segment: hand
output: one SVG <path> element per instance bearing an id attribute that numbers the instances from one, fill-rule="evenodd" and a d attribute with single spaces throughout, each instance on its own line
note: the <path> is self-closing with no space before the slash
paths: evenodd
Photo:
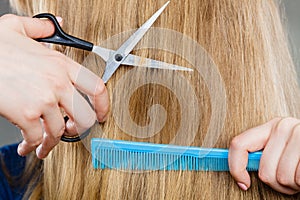
<path id="1" fill-rule="evenodd" d="M 263 125 L 256 127 L 246 131 L 232 140 L 229 151 L 229 164 L 230 172 L 233 177 L 238 183 L 238 184 L 243 190 L 247 190 L 251 185 L 250 177 L 246 169 L 248 158 L 248 152 L 252 152 L 264 149 L 261 159 L 259 169 L 259 178 L 265 183 L 274 189 L 280 192 L 291 195 L 300 192 L 300 165 L 299 161 L 300 157 L 300 150 L 299 146 L 300 142 L 300 120 L 293 118 L 276 118 Z"/>
<path id="2" fill-rule="evenodd" d="M 47 48 L 33 39 L 50 36 L 54 33 L 54 27 L 50 21 L 25 17 L 20 17 L 13 15 L 4 15 L 0 19 L 0 114 L 19 127 L 24 139 L 18 148 L 19 155 L 25 155 L 36 149 L 36 153 L 39 158 L 43 158 L 47 156 L 49 152 L 60 140 L 65 131 L 71 136 L 79 134 L 85 131 L 95 123 L 96 117 L 100 123 L 105 120 L 109 107 L 109 102 L 107 90 L 102 80 L 90 71 L 62 54 L 56 51 Z M 76 89 L 88 95 L 95 108 L 94 111 Z M 65 124 L 61 111 L 61 107 L 66 112 L 70 120 Z"/>

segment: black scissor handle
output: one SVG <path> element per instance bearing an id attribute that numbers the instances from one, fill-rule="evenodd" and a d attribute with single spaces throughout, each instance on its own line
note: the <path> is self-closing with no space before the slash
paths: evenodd
<path id="1" fill-rule="evenodd" d="M 89 129 L 80 135 L 74 137 L 70 137 L 63 135 L 62 134 L 61 140 L 65 142 L 72 143 L 81 141 L 83 139 L 89 135 L 91 130 Z M 69 118 L 67 117 L 69 116 L 65 116 L 64 119 L 65 123 L 67 122 Z"/>
<path id="2" fill-rule="evenodd" d="M 53 35 L 49 37 L 36 39 L 37 41 L 42 42 L 60 44 L 66 46 L 68 46 L 77 48 L 89 51 L 92 51 L 93 47 L 93 44 L 89 42 L 75 37 L 68 34 L 63 31 L 60 25 L 55 16 L 49 13 L 40 13 L 42 14 L 35 15 L 34 18 L 46 18 L 52 21 L 55 27 L 55 31 Z"/>

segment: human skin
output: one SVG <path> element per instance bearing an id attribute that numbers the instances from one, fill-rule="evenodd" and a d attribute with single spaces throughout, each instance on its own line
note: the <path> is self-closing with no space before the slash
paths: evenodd
<path id="1" fill-rule="evenodd" d="M 250 176 L 246 170 L 246 166 L 248 161 L 248 152 L 263 150 L 259 168 L 259 178 L 265 183 L 277 191 L 290 195 L 298 193 L 300 190 L 300 163 L 299 165 L 300 151 L 299 145 L 300 139 L 300 120 L 293 118 L 276 118 L 260 126 L 248 130 L 239 135 L 232 140 L 229 150 L 229 165 L 231 174 L 237 182 L 241 189 L 246 190 L 250 187 L 251 183 Z"/>
<path id="2" fill-rule="evenodd" d="M 24 140 L 19 144 L 18 151 L 19 155 L 24 156 L 35 150 L 38 158 L 45 158 L 48 154 L 59 142 L 62 135 L 75 136 L 85 131 L 93 125 L 97 119 L 100 122 L 105 121 L 107 113 L 109 109 L 109 97 L 104 83 L 99 77 L 84 67 L 62 54 L 49 48 L 33 39 L 51 36 L 54 32 L 54 27 L 50 21 L 12 15 L 5 15 L 0 18 L 0 85 L 1 92 L 0 97 L 0 115 L 4 117 L 21 129 Z M 94 106 L 94 111 L 90 106 L 77 90 L 87 95 Z M 69 119 L 65 125 L 61 109 L 68 115 Z M 63 20 L 58 17 L 59 22 Z"/>

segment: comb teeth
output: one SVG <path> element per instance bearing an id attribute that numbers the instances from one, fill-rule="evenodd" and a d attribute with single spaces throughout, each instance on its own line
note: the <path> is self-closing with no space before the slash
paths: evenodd
<path id="1" fill-rule="evenodd" d="M 228 149 L 204 148 L 192 147 L 169 145 L 138 142 L 134 142 L 93 138 L 91 142 L 92 150 L 92 157 L 93 167 L 97 169 L 107 169 L 130 170 L 142 171 L 149 170 L 166 170 L 211 171 L 229 171 L 228 162 Z M 249 171 L 257 171 L 259 167 L 261 152 L 249 153 L 247 169 Z"/>

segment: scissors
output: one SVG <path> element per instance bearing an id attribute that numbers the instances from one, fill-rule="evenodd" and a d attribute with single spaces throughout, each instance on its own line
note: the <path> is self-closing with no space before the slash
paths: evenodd
<path id="1" fill-rule="evenodd" d="M 135 33 L 131 35 L 127 41 L 123 43 L 119 49 L 115 51 L 110 49 L 100 47 L 93 44 L 87 41 L 77 38 L 66 33 L 62 29 L 57 20 L 55 16 L 49 13 L 42 13 L 34 16 L 34 18 L 46 18 L 52 21 L 55 27 L 55 31 L 53 35 L 49 37 L 36 39 L 40 42 L 53 43 L 73 47 L 93 52 L 100 56 L 106 63 L 105 70 L 102 79 L 106 84 L 108 81 L 119 67 L 121 65 L 145 67 L 149 68 L 164 69 L 186 71 L 193 71 L 192 69 L 184 67 L 166 63 L 148 58 L 144 58 L 130 54 L 130 53 L 143 37 L 157 19 L 165 9 L 170 2 L 169 0 L 141 26 Z M 70 137 L 62 136 L 61 140 L 67 142 L 78 142 L 89 134 L 90 130 L 89 130 L 79 136 L 74 137 Z M 69 117 L 65 117 L 65 121 L 67 121 Z"/>

